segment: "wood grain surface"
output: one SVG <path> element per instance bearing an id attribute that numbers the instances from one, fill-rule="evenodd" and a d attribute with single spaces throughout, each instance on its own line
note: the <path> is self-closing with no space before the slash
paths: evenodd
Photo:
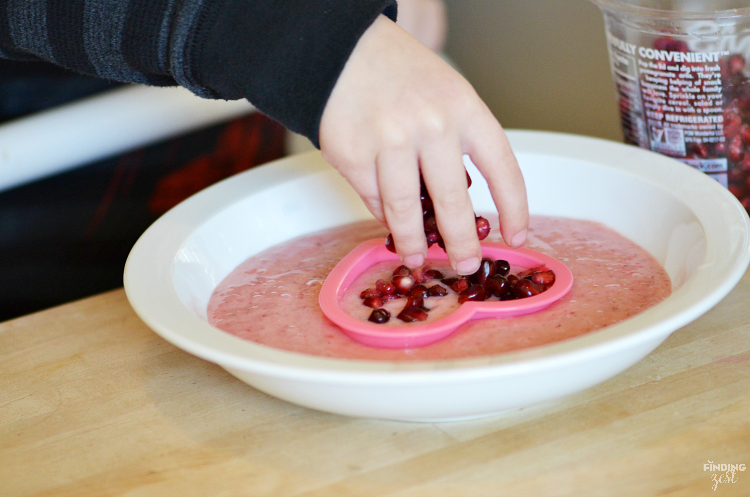
<path id="1" fill-rule="evenodd" d="M 244 384 L 218 367 L 181 351 L 154 334 L 133 314 L 122 289 L 0 324 L 0 496 L 219 496 L 424 497 L 535 496 L 750 496 L 750 272 L 724 300 L 700 319 L 673 334 L 661 347 L 631 369 L 594 388 L 560 400 L 485 419 L 466 422 L 425 424 L 356 419 L 314 411 L 277 400 Z M 704 469 L 709 463 L 745 465 L 746 470 L 728 474 Z"/>

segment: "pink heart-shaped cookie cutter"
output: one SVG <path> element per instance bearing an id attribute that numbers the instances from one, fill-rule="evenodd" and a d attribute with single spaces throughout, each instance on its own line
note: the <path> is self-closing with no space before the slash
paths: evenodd
<path id="1" fill-rule="evenodd" d="M 529 314 L 544 309 L 567 294 L 573 284 L 573 275 L 565 265 L 553 258 L 539 252 L 524 248 L 513 249 L 504 244 L 488 242 L 481 242 L 483 256 L 496 260 L 504 259 L 514 266 L 529 268 L 543 265 L 555 273 L 555 282 L 549 289 L 537 295 L 521 299 L 504 301 L 493 300 L 464 302 L 454 313 L 436 320 L 420 323 L 411 323 L 400 326 L 385 326 L 357 319 L 345 312 L 340 304 L 343 294 L 359 275 L 373 265 L 385 261 L 393 261 L 400 264 L 399 257 L 384 246 L 384 239 L 367 240 L 346 255 L 333 269 L 321 287 L 319 302 L 323 313 L 346 334 L 356 341 L 368 346 L 382 348 L 410 348 L 424 346 L 447 337 L 463 324 L 473 319 L 504 318 Z M 448 260 L 444 250 L 435 245 L 428 250 L 428 260 Z"/>

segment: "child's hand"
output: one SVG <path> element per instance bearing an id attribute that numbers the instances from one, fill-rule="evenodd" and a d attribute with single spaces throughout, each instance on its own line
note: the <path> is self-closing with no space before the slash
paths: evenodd
<path id="1" fill-rule="evenodd" d="M 452 267 L 462 274 L 470 274 L 478 269 L 481 252 L 462 159 L 463 154 L 469 155 L 487 181 L 499 214 L 501 234 L 509 245 L 518 246 L 524 244 L 528 222 L 528 211 L 524 181 L 506 137 L 500 125 L 469 83 L 438 56 L 384 16 L 380 16 L 360 39 L 338 80 L 325 108 L 320 125 L 320 145 L 324 158 L 344 176 L 358 193 L 374 216 L 391 230 L 399 256 L 410 267 L 422 265 L 427 252 L 420 200 L 420 170 L 433 201 L 438 224 Z"/>

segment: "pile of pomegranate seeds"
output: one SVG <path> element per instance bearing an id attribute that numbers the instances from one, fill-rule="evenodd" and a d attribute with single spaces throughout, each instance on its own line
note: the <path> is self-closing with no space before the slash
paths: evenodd
<path id="1" fill-rule="evenodd" d="M 675 155 L 679 160 L 727 159 L 727 188 L 741 203 L 750 214 L 750 78 L 745 74 L 746 60 L 742 54 L 732 53 L 718 61 L 722 92 L 722 141 L 711 142 L 706 140 L 689 144 L 685 156 Z M 619 102 L 619 110 L 626 143 L 640 145 L 633 137 L 638 134 L 631 114 L 634 104 L 626 94 L 621 94 Z M 654 48 L 658 50 L 689 52 L 689 46 L 683 41 L 666 37 L 655 40 Z M 686 66 L 705 66 L 705 63 L 685 63 Z M 663 108 L 650 107 L 653 111 L 660 113 L 665 112 Z"/>
<path id="2" fill-rule="evenodd" d="M 727 187 L 734 196 L 739 199 L 744 208 L 750 213 L 750 80 L 744 71 L 746 64 L 745 58 L 739 54 L 732 54 L 719 61 L 722 88 L 723 106 L 723 132 L 724 142 L 710 143 L 695 143 L 687 153 L 687 159 L 727 158 Z"/>
<path id="3" fill-rule="evenodd" d="M 432 200 L 428 192 L 424 182 L 420 177 L 421 190 L 420 195 L 423 214 L 423 220 L 424 230 L 428 248 L 435 244 L 445 249 L 444 243 L 438 229 Z M 480 241 L 484 239 L 490 234 L 490 225 L 488 219 L 475 215 L 475 219 L 477 234 Z M 385 244 L 389 251 L 396 253 L 396 250 L 392 234 L 388 234 Z M 468 172 L 466 174 L 468 185 L 470 188 L 472 182 Z"/>
<path id="4" fill-rule="evenodd" d="M 714 144 L 712 151 L 706 150 L 699 150 L 695 153 L 700 156 L 704 155 L 722 156 L 726 155 L 728 162 L 728 188 L 740 201 L 745 209 L 750 213 L 750 79 L 744 74 L 745 60 L 741 55 L 733 54 L 728 59 L 720 61 L 722 82 L 724 94 L 723 131 L 726 142 Z"/>
<path id="5" fill-rule="evenodd" d="M 494 299 L 503 301 L 526 298 L 544 292 L 555 283 L 555 273 L 543 266 L 528 269 L 511 275 L 508 261 L 483 258 L 478 271 L 469 276 L 446 278 L 440 271 L 423 267 L 411 270 L 402 264 L 394 270 L 390 281 L 383 279 L 377 281 L 375 287 L 366 289 L 359 294 L 363 304 L 374 309 L 368 319 L 372 322 L 382 324 L 390 320 L 391 314 L 382 306 L 387 302 L 397 299 L 405 299 L 405 305 L 396 318 L 408 323 L 427 320 L 429 309 L 425 305 L 425 299 L 448 296 L 450 290 L 457 293 L 459 304 L 469 301 L 482 301 Z M 438 283 L 428 285 L 429 281 L 439 280 L 442 285 Z"/>

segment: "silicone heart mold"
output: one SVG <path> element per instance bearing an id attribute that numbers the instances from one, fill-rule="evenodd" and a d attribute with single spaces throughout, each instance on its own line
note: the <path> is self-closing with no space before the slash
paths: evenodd
<path id="1" fill-rule="evenodd" d="M 481 243 L 483 257 L 507 260 L 511 265 L 527 268 L 545 266 L 555 273 L 555 282 L 549 289 L 537 295 L 521 299 L 504 301 L 469 301 L 464 303 L 453 313 L 437 320 L 400 326 L 385 326 L 353 318 L 342 309 L 340 302 L 344 293 L 360 274 L 373 265 L 385 261 L 399 262 L 397 255 L 387 250 L 383 239 L 375 239 L 363 243 L 354 249 L 335 266 L 322 286 L 319 299 L 320 306 L 324 314 L 345 333 L 353 339 L 368 346 L 383 348 L 407 348 L 424 346 L 447 337 L 463 324 L 472 319 L 503 318 L 528 314 L 544 309 L 567 294 L 573 284 L 573 275 L 565 265 L 553 258 L 539 252 L 524 248 L 512 249 L 505 244 L 486 242 Z M 428 249 L 428 260 L 447 260 L 447 253 L 437 245 Z"/>

